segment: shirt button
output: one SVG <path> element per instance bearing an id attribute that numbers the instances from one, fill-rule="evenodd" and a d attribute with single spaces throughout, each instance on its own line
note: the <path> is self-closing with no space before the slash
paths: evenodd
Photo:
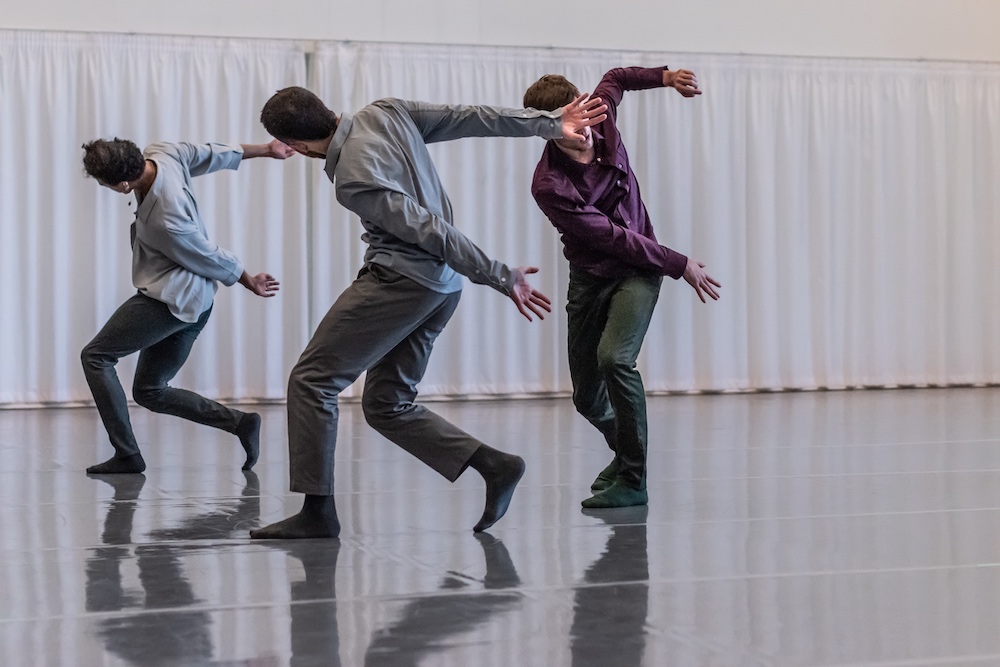
<path id="1" fill-rule="evenodd" d="M 506 278 L 501 278 L 501 283 L 505 283 L 506 282 Z"/>
<path id="2" fill-rule="evenodd" d="M 599 162 L 601 162 L 601 158 L 599 156 L 596 161 Z"/>
<path id="3" fill-rule="evenodd" d="M 620 162 L 618 165 L 619 170 L 620 169 L 624 167 L 623 166 Z"/>
<path id="4" fill-rule="evenodd" d="M 621 181 L 619 180 L 617 180 L 616 183 L 616 185 L 621 185 Z"/>

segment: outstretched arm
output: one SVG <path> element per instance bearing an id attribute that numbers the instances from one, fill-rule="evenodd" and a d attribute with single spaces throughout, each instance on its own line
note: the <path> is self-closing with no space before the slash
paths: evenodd
<path id="1" fill-rule="evenodd" d="M 418 127 L 425 142 L 430 143 L 470 137 L 490 137 L 494 136 L 517 137 L 539 136 L 547 139 L 568 137 L 581 132 L 584 127 L 600 123 L 606 118 L 604 104 L 599 98 L 589 99 L 584 95 L 562 109 L 550 112 L 533 109 L 512 109 L 483 106 L 436 105 L 427 103 L 396 100 L 385 102 L 402 105 Z"/>
<path id="2" fill-rule="evenodd" d="M 538 271 L 531 266 L 512 269 L 505 264 L 491 259 L 455 227 L 436 215 L 402 192 L 384 189 L 365 183 L 338 183 L 337 196 L 341 204 L 365 220 L 375 220 L 382 229 L 404 242 L 412 244 L 441 259 L 453 269 L 473 282 L 489 286 L 512 299 L 522 314 L 531 321 L 530 312 L 544 320 L 543 311 L 550 311 L 550 299 L 527 284 L 526 275 Z"/>
<path id="3" fill-rule="evenodd" d="M 241 144 L 243 151 L 243 160 L 261 157 L 267 157 L 282 160 L 295 155 L 295 151 L 283 143 L 276 139 L 266 144 Z"/>

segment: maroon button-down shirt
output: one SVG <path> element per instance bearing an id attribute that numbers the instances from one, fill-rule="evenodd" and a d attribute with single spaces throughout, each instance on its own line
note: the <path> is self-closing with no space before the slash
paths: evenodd
<path id="1" fill-rule="evenodd" d="M 532 194 L 542 211 L 561 234 L 565 255 L 572 268 L 598 277 L 615 278 L 646 274 L 665 275 L 676 279 L 682 276 L 687 263 L 687 257 L 661 245 L 657 241 L 624 145 L 616 126 L 618 107 L 626 90 L 640 90 L 663 86 L 663 69 L 633 67 L 611 69 L 591 95 L 600 98 L 608 105 L 607 120 L 593 127 L 595 159 L 589 165 L 576 162 L 560 149 L 552 140 L 548 141 L 535 171 L 532 183 Z"/>

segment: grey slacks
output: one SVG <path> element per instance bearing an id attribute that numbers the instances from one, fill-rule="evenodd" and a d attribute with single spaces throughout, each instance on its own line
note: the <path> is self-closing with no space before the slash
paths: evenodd
<path id="1" fill-rule="evenodd" d="M 312 495 L 334 495 L 334 460 L 339 414 L 338 395 L 367 370 L 362 405 L 366 420 L 374 429 L 451 481 L 455 481 L 481 442 L 414 401 L 434 343 L 458 305 L 461 293 L 439 294 L 382 266 L 371 265 L 343 292 L 325 316 L 290 374 L 287 398 L 291 491 Z"/>
<path id="2" fill-rule="evenodd" d="M 168 383 L 177 373 L 187 359 L 197 337 L 207 323 L 212 309 L 206 310 L 195 323 L 184 323 L 171 314 L 167 305 L 142 294 L 137 293 L 121 305 L 91 342 L 83 350 L 81 356 L 84 373 L 100 414 L 119 459 L 140 453 L 130 422 L 126 397 L 114 368 L 121 357 L 140 351 L 133 384 L 133 396 L 138 404 L 155 412 L 169 414 L 233 433 L 245 413 L 227 407 L 189 391 L 170 387 Z"/>

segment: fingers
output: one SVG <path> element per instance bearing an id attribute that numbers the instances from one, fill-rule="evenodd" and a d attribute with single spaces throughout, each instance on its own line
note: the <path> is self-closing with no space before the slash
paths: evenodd
<path id="1" fill-rule="evenodd" d="M 702 291 L 714 300 L 719 300 L 720 296 L 714 287 L 720 287 L 722 285 L 706 274 L 703 278 L 698 281 L 700 289 L 699 290 L 699 295 L 701 295 Z M 701 301 L 705 302 L 704 297 Z"/>
<path id="2" fill-rule="evenodd" d="M 703 93 L 698 87 L 698 83 L 696 75 L 692 71 L 682 69 L 675 72 L 674 87 L 683 97 L 692 97 Z"/>
<path id="3" fill-rule="evenodd" d="M 579 119 L 577 122 L 583 126 L 591 126 L 604 121 L 607 117 L 606 112 L 607 106 L 600 97 L 588 98 L 589 93 L 584 93 L 577 97 L 568 105 L 564 108 L 570 119 Z"/>
<path id="4" fill-rule="evenodd" d="M 519 311 L 529 322 L 533 322 L 532 313 L 541 320 L 545 320 L 545 314 L 551 312 L 551 301 L 544 295 L 533 290 L 529 294 L 526 299 L 523 294 L 519 292 L 512 293 L 510 298 L 514 301 Z"/>
<path id="5" fill-rule="evenodd" d="M 545 308 L 551 313 L 551 301 L 549 297 L 542 293 L 536 290 L 532 289 L 530 297 L 530 300 L 536 303 Z"/>
<path id="6" fill-rule="evenodd" d="M 520 313 L 530 322 L 534 321 L 533 320 L 530 314 L 521 301 L 515 299 L 515 303 Z"/>

